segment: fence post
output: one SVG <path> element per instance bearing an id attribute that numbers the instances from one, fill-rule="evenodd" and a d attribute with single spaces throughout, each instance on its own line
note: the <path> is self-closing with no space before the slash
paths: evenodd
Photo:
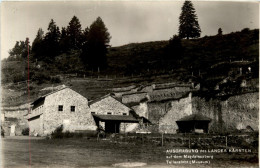
<path id="1" fill-rule="evenodd" d="M 162 133 L 162 147 L 163 145 L 163 131 Z"/>
<path id="2" fill-rule="evenodd" d="M 227 147 L 227 136 L 225 137 L 226 141 L 226 149 Z"/>

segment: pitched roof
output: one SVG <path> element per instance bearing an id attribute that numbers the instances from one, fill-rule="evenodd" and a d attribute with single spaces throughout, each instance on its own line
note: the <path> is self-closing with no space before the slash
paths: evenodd
<path id="1" fill-rule="evenodd" d="M 62 90 L 66 88 L 70 88 L 66 86 L 67 87 L 64 87 L 62 88 L 49 93 L 41 96 L 38 98 L 33 102 L 30 104 L 32 105 L 38 102 L 43 99 L 45 99 L 46 96 L 47 98 L 47 96 Z"/>
<path id="2" fill-rule="evenodd" d="M 111 96 L 111 94 L 106 94 L 108 95 L 105 95 L 96 99 L 89 101 L 89 105 L 91 105 L 104 99 L 110 96 L 110 97 L 114 98 L 116 101 L 117 99 L 116 100 L 115 98 Z"/>
<path id="3" fill-rule="evenodd" d="M 107 94 L 107 95 L 101 97 L 94 100 L 88 102 L 89 106 L 104 99 L 108 97 L 110 97 L 122 104 L 124 106 L 125 106 L 131 110 L 134 110 L 130 108 L 132 107 L 127 106 L 126 104 L 122 103 L 122 101 L 118 98 L 113 97 L 111 94 Z"/>
<path id="4" fill-rule="evenodd" d="M 189 121 L 209 121 L 210 123 L 211 119 L 207 117 L 200 114 L 191 114 L 193 115 L 186 116 L 176 121 L 176 122 Z"/>
<path id="5" fill-rule="evenodd" d="M 99 120 L 103 122 L 106 121 L 114 121 L 129 122 L 134 122 L 138 123 L 139 121 L 137 119 L 130 115 L 100 115 L 92 114 L 94 118 Z"/>
<path id="6" fill-rule="evenodd" d="M 45 99 L 45 97 L 46 97 L 57 92 L 62 90 L 65 89 L 69 88 L 70 89 L 79 94 L 79 93 L 74 90 L 71 88 L 67 86 L 66 86 L 62 88 L 49 93 L 41 96 L 31 103 L 31 105 L 33 105 L 38 102 Z"/>

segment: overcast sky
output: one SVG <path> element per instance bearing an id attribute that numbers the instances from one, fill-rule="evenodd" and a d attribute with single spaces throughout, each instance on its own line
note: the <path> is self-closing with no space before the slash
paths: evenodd
<path id="1" fill-rule="evenodd" d="M 178 20 L 183 2 L 177 1 L 173 2 L 169 1 L 137 1 L 113 1 L 99 2 L 95 1 L 87 2 L 37 2 L 1 2 L 1 59 L 8 57 L 8 51 L 14 46 L 16 41 L 23 40 L 29 37 L 31 45 L 39 28 L 43 29 L 45 34 L 47 31 L 47 26 L 52 18 L 59 27 L 66 27 L 71 19 L 74 15 L 78 17 L 81 23 L 83 29 L 90 25 L 99 15 L 102 19 L 112 37 L 110 43 L 113 46 L 118 46 L 130 43 L 163 40 L 167 40 L 173 35 L 178 33 L 179 20 Z M 251 29 L 259 28 L 259 9 L 258 2 L 243 2 L 195 1 L 193 2 L 202 32 L 201 36 L 217 34 L 218 28 L 222 28 L 224 34 L 240 30 L 247 27 Z"/>

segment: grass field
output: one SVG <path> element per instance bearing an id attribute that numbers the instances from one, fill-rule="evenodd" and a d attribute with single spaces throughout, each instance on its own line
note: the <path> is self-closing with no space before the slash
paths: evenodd
<path id="1" fill-rule="evenodd" d="M 58 139 L 60 140 L 32 139 L 19 137 L 13 138 L 8 137 L 3 139 L 2 140 L 2 167 L 6 168 L 27 167 L 31 164 L 31 167 L 72 167 L 113 167 L 114 164 L 123 163 L 129 163 L 138 162 L 147 163 L 146 167 L 258 167 L 257 154 L 251 153 L 246 154 L 244 153 L 214 153 L 214 158 L 210 164 L 179 164 L 166 165 L 166 150 L 176 148 L 178 147 L 170 147 L 151 144 L 116 143 L 106 140 L 96 141 L 96 139 L 89 139 L 85 138 L 77 139 Z"/>

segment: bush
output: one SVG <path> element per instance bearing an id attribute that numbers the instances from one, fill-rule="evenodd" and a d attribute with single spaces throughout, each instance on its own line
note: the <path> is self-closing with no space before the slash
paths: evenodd
<path id="1" fill-rule="evenodd" d="M 65 138 L 70 138 L 74 136 L 73 133 L 72 133 L 68 131 L 66 131 L 63 136 Z"/>
<path id="2" fill-rule="evenodd" d="M 29 128 L 27 127 L 28 128 L 24 128 L 22 131 L 22 135 L 29 135 Z"/>
<path id="3" fill-rule="evenodd" d="M 62 131 L 63 131 L 63 125 L 62 125 L 58 127 L 51 133 L 51 139 L 60 139 L 64 138 L 64 135 Z"/>
<path id="4" fill-rule="evenodd" d="M 50 81 L 51 79 L 50 74 L 47 72 L 43 72 L 45 71 L 41 72 L 35 72 L 34 75 L 31 76 L 32 81 L 36 81 L 38 83 L 36 84 L 41 84 L 47 81 Z"/>
<path id="5" fill-rule="evenodd" d="M 72 133 L 68 131 L 64 132 L 63 131 L 63 125 L 62 125 L 58 127 L 51 133 L 50 138 L 52 139 L 56 139 L 71 138 L 82 138 L 83 136 L 83 134 L 81 133 Z"/>

